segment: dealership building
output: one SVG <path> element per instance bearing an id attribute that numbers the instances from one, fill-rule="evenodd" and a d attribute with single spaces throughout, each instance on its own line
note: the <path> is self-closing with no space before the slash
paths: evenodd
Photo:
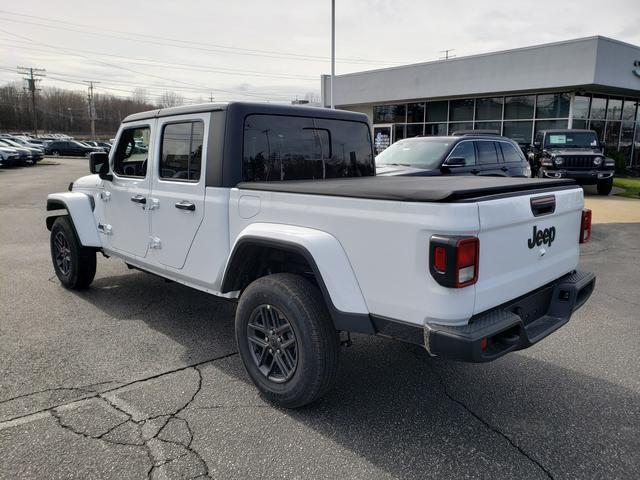
<path id="1" fill-rule="evenodd" d="M 530 144 L 536 130 L 555 128 L 588 128 L 597 131 L 607 148 L 622 151 L 631 165 L 640 166 L 640 47 L 605 37 L 597 36 L 510 50 L 334 76 L 334 103 L 337 108 L 366 113 L 372 122 L 378 150 L 402 138 L 424 135 L 447 135 L 458 130 L 481 129 L 494 130 L 523 144 Z M 330 106 L 330 76 L 322 75 L 321 88 L 323 106 Z"/>

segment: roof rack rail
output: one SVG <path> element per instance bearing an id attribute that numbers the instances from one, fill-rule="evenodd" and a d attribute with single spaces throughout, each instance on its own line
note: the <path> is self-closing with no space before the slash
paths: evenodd
<path id="1" fill-rule="evenodd" d="M 460 130 L 452 132 L 451 136 L 479 135 L 486 135 L 501 136 L 499 131 L 495 130 L 483 129 L 479 129 L 475 130 Z"/>

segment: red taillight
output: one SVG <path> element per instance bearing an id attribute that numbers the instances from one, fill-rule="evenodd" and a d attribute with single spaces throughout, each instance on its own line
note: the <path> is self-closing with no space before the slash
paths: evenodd
<path id="1" fill-rule="evenodd" d="M 580 235 L 579 239 L 581 244 L 586 243 L 590 240 L 591 236 L 592 224 L 592 211 L 589 209 L 583 209 L 582 214 L 580 231 Z"/>
<path id="2" fill-rule="evenodd" d="M 434 253 L 434 268 L 440 273 L 446 272 L 446 251 L 445 247 L 436 247 Z"/>
<path id="3" fill-rule="evenodd" d="M 433 277 L 440 285 L 450 288 L 462 288 L 476 283 L 478 276 L 479 250 L 479 240 L 475 237 L 465 237 L 433 235 L 430 241 L 430 270 Z"/>
<path id="4" fill-rule="evenodd" d="M 456 288 L 461 288 L 473 284 L 477 281 L 478 271 L 478 263 L 479 239 L 475 237 L 458 240 L 456 247 L 456 268 L 455 272 Z"/>

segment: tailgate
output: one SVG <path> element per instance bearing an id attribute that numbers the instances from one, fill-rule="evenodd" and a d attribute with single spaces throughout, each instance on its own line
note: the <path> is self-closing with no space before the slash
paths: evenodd
<path id="1" fill-rule="evenodd" d="M 577 267 L 579 256 L 579 234 L 582 210 L 584 202 L 582 188 L 534 194 L 527 194 L 479 202 L 480 246 L 479 276 L 476 286 L 476 298 L 474 314 L 480 313 L 525 294 L 558 278 Z M 546 208 L 553 195 L 556 208 L 551 212 Z"/>

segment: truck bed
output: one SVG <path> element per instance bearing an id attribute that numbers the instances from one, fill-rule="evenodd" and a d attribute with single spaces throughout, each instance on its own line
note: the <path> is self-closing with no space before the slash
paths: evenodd
<path id="1" fill-rule="evenodd" d="M 462 176 L 418 177 L 402 177 L 372 176 L 337 179 L 315 180 L 299 180 L 264 182 L 241 182 L 236 187 L 240 189 L 318 195 L 412 202 L 451 202 L 468 201 L 482 197 L 489 197 L 520 192 L 534 192 L 551 188 L 566 188 L 576 185 L 573 179 L 540 179 Z"/>

